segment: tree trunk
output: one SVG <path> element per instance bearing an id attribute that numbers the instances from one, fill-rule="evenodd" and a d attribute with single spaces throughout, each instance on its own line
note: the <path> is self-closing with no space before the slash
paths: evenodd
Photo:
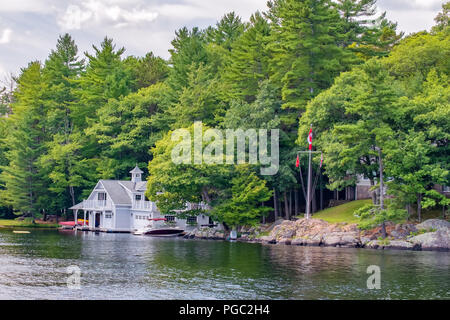
<path id="1" fill-rule="evenodd" d="M 383 239 L 386 238 L 387 234 L 386 229 L 385 221 L 382 222 L 381 230 Z"/>
<path id="2" fill-rule="evenodd" d="M 285 219 L 288 220 L 289 220 L 289 205 L 287 196 L 287 192 L 285 191 L 284 190 L 283 196 L 284 196 L 285 212 Z"/>
<path id="3" fill-rule="evenodd" d="M 294 203 L 295 215 L 298 215 L 299 213 L 299 208 L 298 203 L 299 205 L 298 201 L 299 203 L 298 194 L 298 189 L 294 189 Z"/>
<path id="4" fill-rule="evenodd" d="M 274 210 L 274 220 L 276 221 L 279 215 L 278 210 L 278 201 L 277 192 L 276 188 L 273 188 L 273 194 Z"/>
<path id="5" fill-rule="evenodd" d="M 75 204 L 75 197 L 74 190 L 73 186 L 70 186 L 69 189 L 70 194 L 72 201 L 72 206 L 75 206 L 76 202 Z"/>
<path id="6" fill-rule="evenodd" d="M 422 197 L 422 193 L 419 193 L 417 199 L 417 209 L 418 219 L 420 223 L 421 221 L 421 210 L 422 204 L 421 206 Z"/>
<path id="7" fill-rule="evenodd" d="M 264 213 L 262 216 L 262 223 L 265 224 L 266 222 L 266 217 Z M 264 202 L 261 202 L 261 207 L 264 207 Z"/>
<path id="8" fill-rule="evenodd" d="M 320 210 L 323 210 L 323 194 L 322 179 L 322 173 L 320 173 Z"/>
<path id="9" fill-rule="evenodd" d="M 292 215 L 292 189 L 290 189 L 289 194 L 289 220 Z"/>
<path id="10" fill-rule="evenodd" d="M 383 211 L 384 209 L 384 189 L 383 170 L 383 166 L 381 150 L 382 149 L 378 148 L 379 160 L 379 166 L 380 184 L 379 190 L 380 203 L 380 207 Z"/>
<path id="11" fill-rule="evenodd" d="M 311 208 L 311 212 L 313 213 L 317 212 L 317 208 L 316 193 L 314 189 L 312 193 Z"/>
<path id="12" fill-rule="evenodd" d="M 374 205 L 378 204 L 377 203 L 376 194 L 374 190 L 372 191 L 370 191 L 372 199 L 373 206 Z M 374 180 L 372 179 L 370 179 L 370 183 L 371 189 L 374 185 Z"/>

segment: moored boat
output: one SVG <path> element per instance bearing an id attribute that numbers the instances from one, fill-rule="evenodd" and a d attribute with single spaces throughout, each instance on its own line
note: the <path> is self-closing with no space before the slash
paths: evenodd
<path id="1" fill-rule="evenodd" d="M 179 236 L 183 234 L 184 230 L 178 227 L 174 227 L 165 225 L 160 226 L 156 226 L 157 222 L 164 222 L 167 220 L 164 218 L 152 218 L 147 220 L 152 221 L 155 223 L 151 226 L 146 227 L 148 228 L 142 230 L 138 230 L 134 232 L 134 235 L 147 235 L 157 237 L 170 237 Z"/>

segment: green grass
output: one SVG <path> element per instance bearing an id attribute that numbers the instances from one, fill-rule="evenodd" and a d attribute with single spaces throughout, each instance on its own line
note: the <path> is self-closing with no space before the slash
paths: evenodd
<path id="1" fill-rule="evenodd" d="M 60 226 L 57 224 L 41 223 L 37 223 L 33 224 L 31 220 L 31 219 L 26 218 L 28 219 L 22 220 L 4 219 L 0 219 L 0 227 L 4 227 L 13 228 L 17 227 L 24 228 L 56 228 Z"/>
<path id="2" fill-rule="evenodd" d="M 352 223 L 359 223 L 359 219 L 353 215 L 354 211 L 358 209 L 367 204 L 371 203 L 370 199 L 365 200 L 359 200 L 353 201 L 334 207 L 328 208 L 318 212 L 314 213 L 312 217 L 315 218 L 324 220 L 330 223 L 339 223 L 343 222 Z"/>
<path id="3" fill-rule="evenodd" d="M 311 217 L 324 220 L 330 223 L 339 223 L 343 222 L 352 223 L 360 223 L 359 219 L 353 215 L 354 211 L 360 208 L 366 204 L 371 204 L 370 198 L 365 200 L 359 200 L 353 201 L 334 207 L 325 209 L 314 214 Z M 439 208 L 434 210 L 422 210 L 422 221 L 429 219 L 442 219 L 442 212 Z M 418 222 L 416 215 L 412 215 L 409 220 L 411 222 Z M 449 220 L 448 215 L 445 220 Z M 403 224 L 407 220 L 401 221 Z"/>

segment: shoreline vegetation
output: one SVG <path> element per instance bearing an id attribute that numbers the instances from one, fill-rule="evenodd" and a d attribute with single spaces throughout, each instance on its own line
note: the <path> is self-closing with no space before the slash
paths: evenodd
<path id="1" fill-rule="evenodd" d="M 41 220 L 37 220 L 33 223 L 32 219 L 28 218 L 22 220 L 16 219 L 0 219 L 0 228 L 36 228 L 55 229 L 59 227 L 60 227 L 60 225 L 55 223 L 43 221 Z"/>
<path id="2" fill-rule="evenodd" d="M 450 28 L 449 23 L 450 1 L 446 0 L 433 25 L 426 30 L 410 34 L 399 31 L 396 22 L 389 20 L 387 12 L 379 12 L 376 0 L 274 0 L 245 20 L 234 12 L 227 12 L 214 24 L 202 27 L 193 25 L 176 30 L 166 59 L 149 52 L 140 56 L 131 55 L 113 39 L 106 37 L 83 53 L 78 49 L 75 39 L 68 33 L 61 34 L 42 60 L 33 59 L 0 87 L 0 217 L 24 216 L 36 219 L 53 212 L 67 220 L 73 207 L 85 199 L 99 180 L 129 180 L 129 168 L 140 167 L 147 182 L 145 196 L 164 215 L 197 216 L 200 209 L 183 210 L 186 203 L 205 204 L 211 220 L 230 226 L 257 225 L 265 215 L 268 222 L 283 217 L 291 221 L 308 207 L 313 211 L 351 199 L 372 198 L 372 203 L 358 209 L 357 215 L 370 223 L 382 224 L 385 239 L 385 222 L 410 219 L 412 210 L 419 220 L 427 219 L 426 210 L 442 210 L 442 217 L 450 206 L 450 107 Z M 270 174 L 263 174 L 260 169 L 266 167 L 263 157 L 278 167 Z M 231 156 L 218 151 L 242 141 Z M 237 135 L 223 136 L 223 130 L 232 130 Z M 188 161 L 176 164 L 177 153 Z M 306 150 L 311 150 L 311 167 L 307 156 Z M 260 139 L 270 131 L 270 140 Z"/>
<path id="3" fill-rule="evenodd" d="M 381 227 L 377 227 L 370 230 L 360 230 L 356 224 L 340 223 L 329 223 L 323 220 L 314 218 L 308 219 L 302 218 L 294 221 L 280 219 L 273 223 L 250 228 L 242 228 L 236 241 L 254 243 L 258 243 L 278 245 L 309 246 L 379 249 L 384 250 L 389 249 L 423 251 L 450 251 L 450 222 L 439 219 L 429 219 L 420 224 L 406 223 L 402 224 L 386 223 L 388 235 L 385 239 L 381 234 Z M 229 235 L 223 231 L 206 228 L 198 228 L 186 234 L 184 239 L 211 240 L 229 240 Z"/>
<path id="4" fill-rule="evenodd" d="M 279 219 L 272 223 L 259 225 L 255 227 L 241 228 L 238 233 L 237 241 L 268 244 L 312 246 L 324 246 L 379 249 L 450 251 L 450 223 L 447 217 L 445 220 L 440 217 L 438 212 L 428 211 L 423 222 L 419 223 L 413 219 L 400 221 L 396 223 L 389 221 L 385 221 L 386 237 L 383 237 L 382 226 L 378 225 L 369 228 L 358 225 L 359 219 L 354 216 L 354 212 L 372 200 L 357 200 L 323 210 L 314 214 L 310 220 L 298 216 L 291 220 Z M 229 233 L 218 230 L 214 230 L 206 228 L 198 228 L 188 233 L 183 237 L 190 239 L 223 240 L 229 239 Z"/>
<path id="5" fill-rule="evenodd" d="M 239 229 L 237 241 L 243 242 L 285 245 L 316 246 L 381 249 L 450 251 L 450 221 L 438 218 L 434 211 L 427 212 L 425 221 L 421 223 L 414 221 L 402 221 L 396 224 L 390 221 L 386 222 L 387 238 L 382 237 L 381 226 L 366 228 L 358 226 L 358 219 L 353 213 L 361 207 L 367 204 L 371 200 L 357 200 L 322 210 L 314 214 L 312 218 L 308 219 L 298 216 L 290 220 L 279 219 L 272 223 L 260 224 L 254 227 L 243 227 Z M 34 224 L 31 218 L 23 219 L 0 219 L 0 228 L 20 228 L 26 229 L 30 228 L 57 229 L 60 225 L 51 221 L 36 220 Z M 209 240 L 229 240 L 229 232 L 205 227 L 206 228 L 197 228 L 184 234 L 184 239 Z"/>

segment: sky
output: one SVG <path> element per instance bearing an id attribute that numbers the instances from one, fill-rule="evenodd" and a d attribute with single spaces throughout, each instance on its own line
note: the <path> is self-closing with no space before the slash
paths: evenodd
<path id="1" fill-rule="evenodd" d="M 67 1 L 57 0 L 0 0 L 0 81 L 9 73 L 18 74 L 21 68 L 27 66 L 28 62 L 36 60 L 44 61 L 55 46 L 58 35 L 69 32 L 75 40 L 80 52 L 79 56 L 83 57 L 85 51 L 92 52 L 92 44 L 99 45 L 105 36 L 113 38 L 118 47 L 126 47 L 126 55 L 142 56 L 151 51 L 164 58 L 168 58 L 175 31 L 183 26 L 204 28 L 217 22 L 227 12 L 235 11 L 244 21 L 248 21 L 253 12 L 266 10 L 266 0 L 71 0 Z M 428 30 L 434 25 L 434 19 L 445 0 L 378 0 L 379 12 L 387 11 L 387 18 L 398 23 L 398 29 L 407 33 Z"/>

